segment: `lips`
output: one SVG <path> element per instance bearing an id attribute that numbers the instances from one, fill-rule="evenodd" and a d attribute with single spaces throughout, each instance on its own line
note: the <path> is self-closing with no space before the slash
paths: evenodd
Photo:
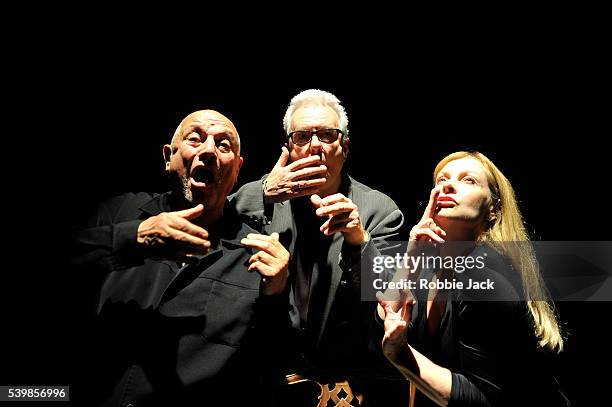
<path id="1" fill-rule="evenodd" d="M 192 169 L 191 175 L 192 183 L 199 187 L 203 187 L 212 184 L 215 180 L 214 172 L 210 169 L 203 166 L 200 166 Z"/>
<path id="2" fill-rule="evenodd" d="M 440 207 L 451 207 L 457 205 L 457 203 L 455 199 L 449 196 L 441 196 L 437 198 L 437 205 Z"/>

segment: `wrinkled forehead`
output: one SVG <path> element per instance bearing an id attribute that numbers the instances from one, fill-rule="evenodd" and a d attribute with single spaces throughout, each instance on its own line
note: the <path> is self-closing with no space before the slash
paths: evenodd
<path id="1" fill-rule="evenodd" d="M 195 112 L 185 117 L 179 126 L 179 134 L 195 126 L 199 126 L 203 127 L 207 130 L 214 130 L 230 132 L 237 135 L 237 131 L 234 125 L 228 118 L 217 112 L 209 110 Z"/>
<path id="2" fill-rule="evenodd" d="M 328 126 L 337 128 L 339 125 L 340 118 L 334 109 L 329 106 L 318 104 L 311 104 L 298 107 L 292 115 L 291 128 L 295 130 L 309 129 L 315 127 Z"/>
<path id="3" fill-rule="evenodd" d="M 238 149 L 238 154 L 240 151 L 240 137 L 233 123 L 225 116 L 213 110 L 201 110 L 190 114 L 184 118 L 176 129 L 171 141 L 171 145 L 175 148 L 177 147 L 177 141 L 189 134 L 192 130 L 201 129 L 208 133 L 219 134 L 225 133 L 236 138 Z"/>

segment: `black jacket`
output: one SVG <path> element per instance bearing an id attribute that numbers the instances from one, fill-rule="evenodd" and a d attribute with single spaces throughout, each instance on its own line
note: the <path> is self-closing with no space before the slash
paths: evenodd
<path id="1" fill-rule="evenodd" d="M 138 193 L 116 197 L 103 204 L 91 223 L 76 235 L 78 254 L 75 261 L 78 268 L 100 283 L 95 329 L 91 378 L 98 401 L 103 400 L 105 405 L 148 404 L 186 405 L 192 403 L 200 405 L 242 405 L 245 401 L 254 402 L 259 397 L 257 348 L 263 343 L 269 343 L 274 327 L 281 325 L 275 318 L 286 319 L 287 304 L 279 297 L 259 297 L 259 273 L 247 271 L 248 259 L 254 253 L 240 245 L 240 239 L 255 231 L 242 223 L 230 208 L 226 208 L 223 219 L 216 225 L 218 243 L 216 248 L 193 265 L 184 266 L 173 261 L 150 259 L 146 253 L 136 247 L 136 232 L 141 221 L 164 211 L 171 211 L 172 193 L 157 195 Z"/>
<path id="2" fill-rule="evenodd" d="M 374 381 L 385 379 L 396 380 L 400 375 L 382 355 L 381 346 L 383 330 L 375 321 L 376 301 L 362 301 L 361 280 L 367 273 L 362 276 L 362 266 L 366 270 L 373 270 L 368 264 L 373 262 L 373 258 L 383 255 L 391 255 L 400 250 L 399 240 L 407 238 L 403 214 L 391 198 L 381 192 L 368 187 L 349 176 L 344 176 L 340 191 L 358 206 L 361 222 L 370 235 L 370 240 L 364 245 L 352 247 L 344 243 L 343 235 L 339 232 L 334 235 L 327 256 L 331 269 L 321 324 L 314 351 L 308 355 L 299 345 L 301 335 L 299 315 L 293 298 L 289 298 L 292 336 L 285 341 L 288 345 L 287 351 L 298 353 L 304 368 L 313 367 L 316 374 L 327 375 L 331 379 L 351 377 L 357 380 Z M 230 202 L 251 226 L 266 233 L 278 232 L 280 240 L 294 256 L 299 250 L 313 250 L 308 246 L 296 247 L 299 233 L 290 201 L 279 203 L 264 203 L 262 188 L 262 180 L 246 184 L 230 197 Z M 295 273 L 293 261 L 289 273 Z M 287 361 L 297 363 L 292 358 L 288 356 Z"/>

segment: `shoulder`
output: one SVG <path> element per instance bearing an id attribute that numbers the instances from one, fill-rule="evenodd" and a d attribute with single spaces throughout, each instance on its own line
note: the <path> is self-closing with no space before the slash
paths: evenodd
<path id="1" fill-rule="evenodd" d="M 375 208 L 376 210 L 386 212 L 391 212 L 399 209 L 396 203 L 386 194 L 378 190 L 372 188 L 356 180 L 350 176 L 349 176 L 352 199 L 359 207 Z"/>
<path id="2" fill-rule="evenodd" d="M 348 176 L 350 183 L 350 196 L 352 201 L 358 206 L 361 219 L 368 231 L 372 232 L 373 229 L 384 225 L 395 230 L 404 226 L 404 215 L 393 200 L 387 195 L 382 192 L 372 188 Z"/>
<path id="3" fill-rule="evenodd" d="M 228 197 L 225 205 L 223 219 L 224 224 L 223 231 L 225 238 L 229 238 L 238 241 L 251 233 L 260 233 L 257 229 L 253 228 L 248 222 L 245 222 L 245 218 L 237 211 L 235 206 Z"/>
<path id="4" fill-rule="evenodd" d="M 263 200 L 262 182 L 265 177 L 262 179 L 246 183 L 235 192 L 228 197 L 229 202 L 234 206 L 238 213 L 247 214 L 263 210 L 264 205 Z"/>
<path id="5" fill-rule="evenodd" d="M 230 199 L 244 199 L 244 198 L 256 195 L 261 197 L 262 191 L 262 185 L 265 178 L 269 174 L 265 174 L 261 179 L 253 181 L 246 183 L 240 187 L 237 191 L 229 196 Z"/>
<path id="6" fill-rule="evenodd" d="M 122 194 L 111 197 L 102 202 L 102 206 L 103 205 L 109 208 L 114 208 L 128 205 L 139 206 L 143 204 L 160 195 L 156 193 L 140 192 L 128 192 L 123 194 Z"/>
<path id="7" fill-rule="evenodd" d="M 166 194 L 162 194 L 143 192 L 130 192 L 110 197 L 98 204 L 96 209 L 92 213 L 87 223 L 89 226 L 135 219 L 143 212 L 139 209 L 147 203 L 157 198 L 163 197 Z"/>
<path id="8" fill-rule="evenodd" d="M 521 278 L 519 273 L 507 258 L 489 244 L 478 244 L 474 249 L 462 256 L 455 257 L 453 266 L 454 270 L 453 279 L 462 282 L 464 288 L 458 291 L 461 299 L 469 301 L 519 301 L 523 299 Z"/>
<path id="9" fill-rule="evenodd" d="M 355 199 L 366 200 L 372 199 L 376 199 L 383 203 L 393 206 L 397 209 L 397 206 L 393 200 L 389 196 L 384 193 L 380 191 L 370 187 L 359 181 L 350 176 L 347 177 L 350 181 L 351 191 Z"/>

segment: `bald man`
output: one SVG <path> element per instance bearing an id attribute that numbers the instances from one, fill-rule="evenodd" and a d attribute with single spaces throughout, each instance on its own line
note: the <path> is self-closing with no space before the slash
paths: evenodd
<path id="1" fill-rule="evenodd" d="M 256 351 L 260 347 L 273 345 L 275 327 L 284 325 L 278 320 L 287 318 L 286 309 L 279 301 L 286 286 L 289 252 L 278 242 L 278 234 L 262 235 L 245 225 L 225 201 L 235 183 L 242 164 L 239 135 L 233 123 L 219 112 L 203 110 L 190 114 L 181 121 L 169 144 L 163 146 L 165 169 L 173 178 L 172 190 L 163 194 L 129 193 L 104 202 L 89 226 L 77 233 L 78 255 L 74 263 L 101 278 L 94 345 L 86 364 L 95 370 L 90 372 L 93 402 L 105 405 L 184 405 L 196 402 L 201 405 L 261 405 L 257 374 L 261 371 Z M 236 377 L 246 378 L 243 382 L 237 383 Z M 241 392 L 234 391 L 239 384 Z"/>

